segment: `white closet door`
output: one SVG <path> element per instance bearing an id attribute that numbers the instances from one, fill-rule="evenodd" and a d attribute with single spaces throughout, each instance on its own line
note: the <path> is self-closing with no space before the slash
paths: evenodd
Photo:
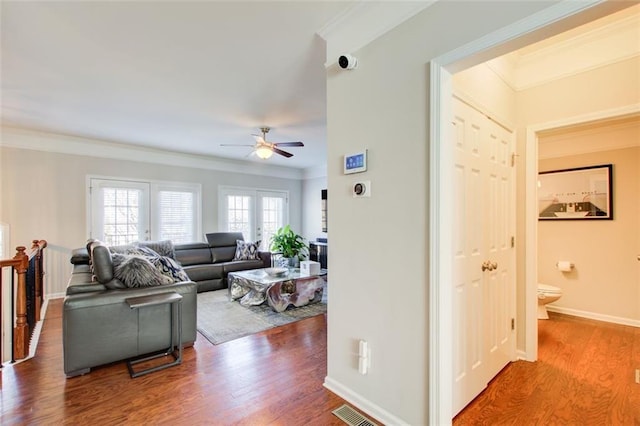
<path id="1" fill-rule="evenodd" d="M 515 273 L 514 268 L 514 250 L 511 246 L 514 226 L 515 203 L 513 197 L 513 171 L 510 158 L 513 151 L 513 135 L 478 111 L 454 98 L 454 116 L 452 120 L 455 150 L 455 217 L 453 233 L 454 237 L 454 278 L 452 285 L 454 308 L 453 316 L 454 330 L 454 384 L 453 407 L 456 414 L 480 393 L 491 379 L 513 358 L 515 336 L 511 328 L 514 306 Z"/>

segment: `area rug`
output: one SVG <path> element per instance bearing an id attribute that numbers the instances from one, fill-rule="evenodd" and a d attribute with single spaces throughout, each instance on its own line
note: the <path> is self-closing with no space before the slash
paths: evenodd
<path id="1" fill-rule="evenodd" d="M 290 307 L 282 313 L 275 312 L 265 303 L 258 306 L 243 306 L 237 301 L 229 302 L 227 289 L 197 293 L 197 330 L 208 340 L 215 345 L 233 340 L 259 332 L 314 316 L 326 313 L 327 309 L 326 300 L 326 287 L 324 288 L 323 301 L 296 308 Z"/>

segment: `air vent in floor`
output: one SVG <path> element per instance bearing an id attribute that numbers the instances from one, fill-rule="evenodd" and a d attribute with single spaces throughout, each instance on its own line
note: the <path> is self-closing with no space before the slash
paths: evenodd
<path id="1" fill-rule="evenodd" d="M 363 416 L 358 412 L 349 406 L 343 405 L 332 412 L 335 415 L 346 423 L 351 426 L 377 426 L 377 424 L 373 422 L 369 419 Z"/>

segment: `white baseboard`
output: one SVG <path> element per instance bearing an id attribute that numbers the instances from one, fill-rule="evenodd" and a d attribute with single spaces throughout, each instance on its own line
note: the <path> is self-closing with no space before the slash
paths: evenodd
<path id="1" fill-rule="evenodd" d="M 365 413 L 386 425 L 408 426 L 409 424 L 358 394 L 353 391 L 349 388 L 334 380 L 326 376 L 323 386 Z"/>
<path id="2" fill-rule="evenodd" d="M 62 292 L 60 293 L 51 293 L 47 295 L 47 299 L 57 299 L 64 298 L 66 295 L 66 293 Z"/>
<path id="3" fill-rule="evenodd" d="M 627 318 L 613 316 L 591 312 L 562 307 L 558 306 L 548 305 L 546 307 L 548 311 L 564 314 L 611 323 L 636 327 L 640 327 L 640 320 L 636 320 Z"/>

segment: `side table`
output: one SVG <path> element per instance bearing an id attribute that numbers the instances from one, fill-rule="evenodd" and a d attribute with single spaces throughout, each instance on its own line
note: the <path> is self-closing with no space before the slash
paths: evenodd
<path id="1" fill-rule="evenodd" d="M 182 343 L 182 295 L 173 292 L 172 292 L 129 298 L 125 300 L 131 309 L 140 309 L 148 307 L 166 304 L 170 304 L 170 314 L 171 318 L 170 322 L 171 334 L 170 344 L 169 348 L 161 352 L 145 357 L 127 361 L 127 366 L 131 377 L 135 378 L 145 374 L 157 371 L 173 366 L 181 364 L 183 348 Z M 174 361 L 145 369 L 134 371 L 133 365 L 161 357 L 172 354 Z M 177 350 L 174 341 L 174 333 L 177 337 Z M 174 321 L 174 317 L 177 317 L 177 321 Z M 177 330 L 175 326 L 177 323 Z"/>

